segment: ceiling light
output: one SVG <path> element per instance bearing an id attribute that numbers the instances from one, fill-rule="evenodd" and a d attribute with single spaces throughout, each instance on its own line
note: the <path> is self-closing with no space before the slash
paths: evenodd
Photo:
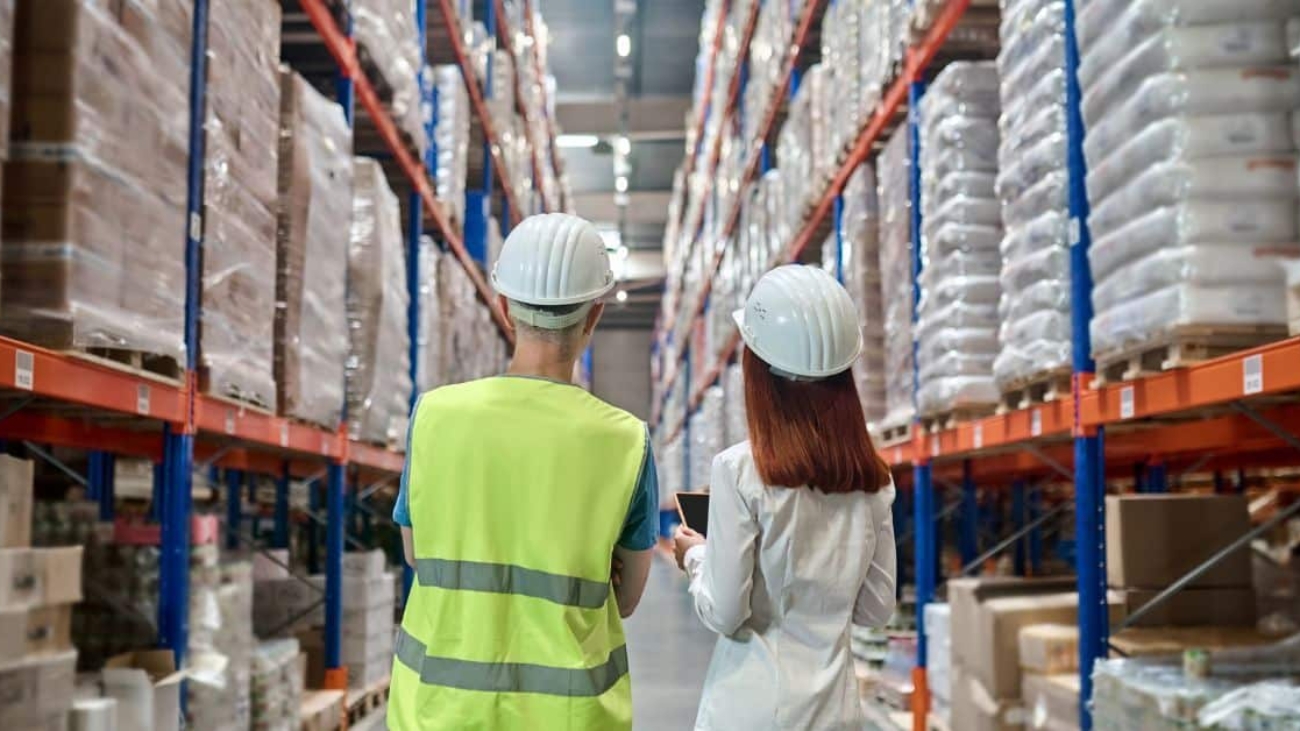
<path id="1" fill-rule="evenodd" d="M 631 50 L 631 40 L 629 35 L 625 33 L 618 36 L 616 42 L 616 49 L 619 57 L 626 58 L 630 56 Z"/>
<path id="2" fill-rule="evenodd" d="M 556 142 L 557 146 L 561 148 L 593 148 L 597 146 L 600 140 L 596 135 L 576 134 L 562 134 L 557 137 Z"/>
<path id="3" fill-rule="evenodd" d="M 626 193 L 628 189 L 628 179 L 624 176 L 618 176 L 615 181 L 615 190 L 619 193 Z"/>
<path id="4" fill-rule="evenodd" d="M 626 135 L 622 135 L 617 138 L 616 148 L 622 155 L 626 155 L 630 154 L 631 148 L 631 141 Z"/>
<path id="5" fill-rule="evenodd" d="M 619 290 L 616 295 L 616 300 L 620 303 L 625 303 L 628 298 L 628 293 L 624 290 Z"/>

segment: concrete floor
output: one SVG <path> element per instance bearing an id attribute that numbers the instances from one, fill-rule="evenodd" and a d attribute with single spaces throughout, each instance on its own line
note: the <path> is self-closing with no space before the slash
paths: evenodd
<path id="1" fill-rule="evenodd" d="M 636 612 L 625 624 L 628 641 L 634 710 L 634 731 L 687 731 L 693 727 L 704 679 L 716 636 L 705 629 L 695 616 L 686 588 L 687 580 L 668 556 L 657 554 L 644 597 Z"/>

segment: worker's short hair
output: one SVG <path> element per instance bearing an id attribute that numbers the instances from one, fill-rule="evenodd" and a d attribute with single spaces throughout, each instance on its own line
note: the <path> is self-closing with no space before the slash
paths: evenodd
<path id="1" fill-rule="evenodd" d="M 562 344 L 572 341 L 581 331 L 589 311 L 595 302 L 588 302 L 560 305 L 536 305 L 510 300 L 508 314 L 517 330 L 531 336 Z"/>

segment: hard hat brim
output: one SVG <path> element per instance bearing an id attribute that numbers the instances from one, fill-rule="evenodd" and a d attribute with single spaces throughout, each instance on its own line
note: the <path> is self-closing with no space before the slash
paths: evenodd
<path id="1" fill-rule="evenodd" d="M 747 327 L 744 308 L 733 311 L 732 318 L 736 325 L 746 346 L 768 365 L 778 368 L 782 371 L 801 378 L 819 379 L 832 377 L 849 370 L 861 354 L 863 347 L 862 333 L 859 327 L 857 346 L 852 355 L 845 363 L 829 369 L 818 371 L 795 367 L 785 363 L 780 362 L 764 352 L 763 348 L 754 341 L 751 330 Z"/>
<path id="2" fill-rule="evenodd" d="M 598 300 L 612 290 L 617 283 L 612 279 L 604 285 L 591 291 L 577 294 L 566 297 L 544 297 L 512 291 L 511 288 L 502 284 L 494 267 L 491 277 L 491 281 L 494 291 L 510 300 L 534 306 L 559 306 L 577 304 Z"/>

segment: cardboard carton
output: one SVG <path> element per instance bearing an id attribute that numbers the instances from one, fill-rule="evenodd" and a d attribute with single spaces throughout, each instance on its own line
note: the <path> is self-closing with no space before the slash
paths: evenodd
<path id="1" fill-rule="evenodd" d="M 1077 673 L 1050 675 L 1027 673 L 1023 680 L 1023 703 L 1026 714 L 1026 726 L 1031 729 L 1040 729 L 1044 731 L 1074 731 L 1078 730 L 1080 681 Z"/>
<path id="2" fill-rule="evenodd" d="M 70 731 L 118 731 L 117 716 L 117 701 L 112 698 L 81 698 L 74 700 L 73 707 L 69 715 L 69 723 Z"/>
<path id="3" fill-rule="evenodd" d="M 33 485 L 33 462 L 18 459 L 0 454 L 0 548 L 24 548 L 30 546 L 31 534 Z"/>
<path id="4" fill-rule="evenodd" d="M 180 693 L 185 672 L 176 670 L 173 653 L 168 650 L 130 652 L 110 658 L 101 674 L 105 695 L 114 698 L 118 704 L 119 728 L 143 731 L 178 731 L 180 727 Z"/>
<path id="5" fill-rule="evenodd" d="M 1265 634 L 1253 628 L 1235 627 L 1165 627 L 1161 628 L 1130 628 L 1112 636 L 1110 640 L 1112 646 L 1126 657 L 1181 654 L 1186 649 L 1197 648 L 1212 650 L 1234 647 L 1250 647 L 1267 645 L 1278 641 L 1278 636 Z"/>
<path id="6" fill-rule="evenodd" d="M 34 562 L 41 575 L 42 586 L 41 605 L 46 606 L 76 603 L 82 601 L 82 560 L 83 548 L 79 546 L 38 549 L 33 550 Z"/>
<path id="7" fill-rule="evenodd" d="M 62 653 L 73 649 L 71 638 L 72 604 L 29 609 L 13 609 L 0 611 L 0 663 L 42 654 Z"/>
<path id="8" fill-rule="evenodd" d="M 1079 633 L 1077 625 L 1065 624 L 1036 624 L 1021 628 L 1019 635 L 1019 654 L 1021 667 L 1024 671 L 1048 675 L 1073 672 L 1078 670 L 1078 651 Z"/>
<path id="9" fill-rule="evenodd" d="M 76 651 L 55 655 L 28 658 L 0 666 L 0 728 L 13 729 L 47 729 L 53 717 L 64 717 L 72 702 L 75 681 Z"/>
<path id="10" fill-rule="evenodd" d="M 381 550 L 376 549 L 370 551 L 345 553 L 343 557 L 343 569 L 345 577 L 374 578 L 385 575 L 386 563 L 386 554 Z"/>
<path id="11" fill-rule="evenodd" d="M 1255 595 L 1252 588 L 1186 588 L 1172 596 L 1149 614 L 1141 618 L 1136 627 L 1186 627 L 1191 626 L 1252 627 L 1256 624 Z M 1130 589 L 1120 592 L 1127 615 L 1134 613 L 1157 596 L 1160 591 Z"/>
<path id="12" fill-rule="evenodd" d="M 974 658 L 962 661 L 968 677 L 978 680 L 995 699 L 1019 699 L 1020 693 L 1019 633 L 1022 628 L 1031 624 L 1050 623 L 1073 623 L 1077 621 L 1078 597 L 1074 594 L 1052 594 L 1048 595 L 992 598 L 981 605 L 974 641 L 979 649 Z"/>
<path id="13" fill-rule="evenodd" d="M 955 667 L 952 678 L 952 689 L 951 716 L 953 728 L 963 731 L 1024 731 L 1025 712 L 1018 698 L 998 700 L 975 678 Z"/>
<path id="14" fill-rule="evenodd" d="M 951 611 L 951 638 L 953 663 L 972 664 L 981 661 L 981 649 L 978 635 L 980 624 L 979 612 L 981 603 L 995 597 L 1067 592 L 1075 589 L 1075 579 L 1071 577 L 1043 579 L 1026 579 L 1010 577 L 991 577 L 987 578 L 955 579 L 948 582 L 947 590 Z"/>
<path id="15" fill-rule="evenodd" d="M 1244 496 L 1214 495 L 1158 495 L 1111 496 L 1106 498 L 1107 573 L 1109 584 L 1117 588 L 1161 589 L 1170 585 L 1249 530 L 1251 525 Z M 1238 587 L 1250 584 L 1251 570 L 1249 549 L 1243 548 L 1222 561 L 1190 586 L 1197 587 Z"/>

